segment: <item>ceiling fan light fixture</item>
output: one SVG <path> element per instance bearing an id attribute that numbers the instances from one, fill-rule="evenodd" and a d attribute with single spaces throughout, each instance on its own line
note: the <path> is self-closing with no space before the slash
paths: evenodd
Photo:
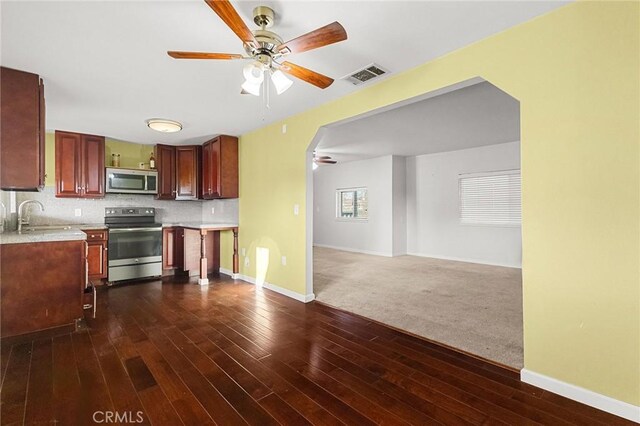
<path id="1" fill-rule="evenodd" d="M 264 79 L 264 70 L 262 64 L 255 62 L 246 64 L 243 68 L 243 75 L 247 82 L 254 84 L 260 84 Z"/>
<path id="2" fill-rule="evenodd" d="M 150 119 L 146 121 L 147 126 L 151 129 L 159 132 L 166 133 L 170 133 L 177 132 L 182 130 L 182 124 L 176 121 L 164 119 L 160 119 L 154 118 L 155 119 Z"/>
<path id="3" fill-rule="evenodd" d="M 248 93 L 255 96 L 260 96 L 260 94 L 261 82 L 254 83 L 254 82 L 247 80 L 241 85 L 242 90 L 243 90 Z"/>
<path id="4" fill-rule="evenodd" d="M 278 70 L 271 75 L 271 79 L 276 89 L 277 94 L 279 95 L 283 93 L 291 87 L 293 83 L 293 81 L 286 77 L 282 71 Z"/>

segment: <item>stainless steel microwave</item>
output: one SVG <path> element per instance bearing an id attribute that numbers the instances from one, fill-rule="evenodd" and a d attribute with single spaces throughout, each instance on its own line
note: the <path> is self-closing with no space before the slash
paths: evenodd
<path id="1" fill-rule="evenodd" d="M 158 188 L 158 175 L 157 171 L 153 170 L 113 168 L 106 168 L 106 193 L 126 193 L 149 194 L 157 194 Z"/>

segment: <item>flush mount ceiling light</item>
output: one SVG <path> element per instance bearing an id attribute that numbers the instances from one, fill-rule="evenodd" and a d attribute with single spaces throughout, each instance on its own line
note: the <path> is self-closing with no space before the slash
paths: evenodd
<path id="1" fill-rule="evenodd" d="M 164 119 L 160 119 L 154 118 L 156 119 L 150 119 L 146 121 L 147 126 L 153 130 L 160 132 L 166 133 L 170 133 L 177 132 L 182 130 L 182 124 L 176 121 Z"/>

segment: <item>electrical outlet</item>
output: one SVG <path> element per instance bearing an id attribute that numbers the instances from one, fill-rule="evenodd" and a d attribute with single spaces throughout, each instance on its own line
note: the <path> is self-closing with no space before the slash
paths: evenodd
<path id="1" fill-rule="evenodd" d="M 76 208 L 74 211 L 75 217 L 79 217 L 82 216 L 82 212 L 80 208 Z"/>
<path id="2" fill-rule="evenodd" d="M 249 257 L 245 257 L 244 264 L 245 267 L 249 267 L 250 261 L 249 262 Z"/>
<path id="3" fill-rule="evenodd" d="M 215 207 L 212 207 L 211 210 L 211 214 L 214 215 L 215 213 Z"/>
<path id="4" fill-rule="evenodd" d="M 299 206 L 300 205 L 296 204 L 295 203 L 293 211 L 294 215 L 299 215 Z"/>
<path id="5" fill-rule="evenodd" d="M 286 266 L 287 262 L 286 256 L 282 256 L 281 261 L 283 266 Z"/>
<path id="6" fill-rule="evenodd" d="M 244 258 L 246 255 L 246 250 L 247 249 L 243 248 L 241 250 L 241 254 Z"/>
<path id="7" fill-rule="evenodd" d="M 287 124 L 283 124 L 282 127 L 282 133 L 285 134 L 287 133 Z"/>

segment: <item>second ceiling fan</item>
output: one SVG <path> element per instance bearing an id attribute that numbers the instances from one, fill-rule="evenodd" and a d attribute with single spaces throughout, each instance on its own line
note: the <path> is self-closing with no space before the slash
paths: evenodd
<path id="1" fill-rule="evenodd" d="M 333 82 L 332 78 L 287 61 L 280 62 L 279 59 L 291 53 L 300 53 L 339 42 L 347 39 L 347 33 L 340 23 L 334 22 L 286 42 L 275 33 L 266 29 L 273 26 L 275 19 L 275 13 L 271 8 L 264 6 L 259 6 L 253 9 L 254 21 L 261 28 L 253 31 L 247 27 L 237 12 L 228 0 L 204 0 L 209 6 L 242 41 L 247 57 L 240 54 L 175 51 L 167 51 L 168 55 L 176 59 L 208 59 L 221 60 L 252 59 L 251 63 L 244 66 L 243 73 L 246 81 L 242 85 L 243 92 L 259 96 L 262 83 L 266 74 L 275 85 L 278 95 L 290 87 L 292 83 L 283 73 L 288 74 L 322 89 L 329 87 Z"/>

